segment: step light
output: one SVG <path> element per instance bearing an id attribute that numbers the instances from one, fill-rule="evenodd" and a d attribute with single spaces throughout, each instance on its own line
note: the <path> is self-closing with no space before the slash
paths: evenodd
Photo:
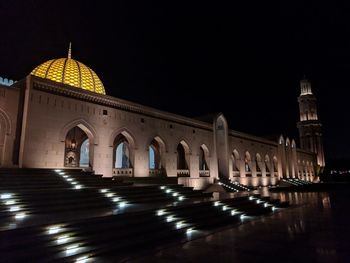
<path id="1" fill-rule="evenodd" d="M 113 197 L 114 196 L 116 195 L 113 193 L 106 193 L 105 196 L 109 198 Z"/>
<path id="2" fill-rule="evenodd" d="M 100 192 L 102 193 L 106 193 L 110 190 L 108 189 L 101 189 Z"/>
<path id="3" fill-rule="evenodd" d="M 167 222 L 171 222 L 175 220 L 175 217 L 172 215 L 168 216 L 167 215 L 166 220 Z"/>
<path id="4" fill-rule="evenodd" d="M 111 200 L 114 202 L 118 202 L 122 199 L 119 197 L 115 197 Z"/>
<path id="5" fill-rule="evenodd" d="M 126 206 L 128 204 L 124 201 L 123 201 L 119 203 L 119 207 L 121 207 L 121 208 Z"/>
<path id="6" fill-rule="evenodd" d="M 183 221 L 179 221 L 181 222 L 177 222 L 176 225 L 176 229 L 179 229 L 183 227 L 185 222 Z"/>
<path id="7" fill-rule="evenodd" d="M 231 211 L 231 215 L 234 216 L 238 213 L 238 211 L 234 209 L 232 210 Z"/>
<path id="8" fill-rule="evenodd" d="M 161 210 L 158 210 L 156 214 L 158 215 L 156 216 L 162 216 L 167 212 L 163 209 L 159 209 Z"/>
<path id="9" fill-rule="evenodd" d="M 9 210 L 11 212 L 15 212 L 20 210 L 20 207 L 18 206 L 11 206 Z"/>
<path id="10" fill-rule="evenodd" d="M 23 211 L 22 213 L 18 213 L 15 215 L 15 219 L 19 219 L 18 220 L 22 219 L 26 217 L 26 215 Z"/>
<path id="11" fill-rule="evenodd" d="M 83 256 L 76 259 L 75 263 L 84 263 L 89 261 L 90 257 L 87 255 L 85 256 Z"/>
<path id="12" fill-rule="evenodd" d="M 194 228 L 189 228 L 186 230 L 186 234 L 189 234 L 193 232 L 194 230 Z"/>
<path id="13" fill-rule="evenodd" d="M 61 235 L 63 236 L 59 236 L 56 241 L 58 245 L 59 244 L 63 244 L 67 242 L 70 238 L 68 235 Z"/>
<path id="14" fill-rule="evenodd" d="M 47 233 L 50 234 L 55 234 L 60 232 L 61 230 L 62 232 L 62 228 L 59 226 L 52 226 L 48 228 Z"/>
<path id="15" fill-rule="evenodd" d="M 8 193 L 4 193 L 6 194 L 1 194 L 0 197 L 0 199 L 10 199 L 12 196 L 12 194 Z"/>
<path id="16" fill-rule="evenodd" d="M 79 245 L 77 244 L 76 244 L 66 247 L 66 251 L 65 249 L 66 255 L 70 255 L 75 253 L 79 249 Z"/>
<path id="17" fill-rule="evenodd" d="M 16 201 L 12 199 L 8 200 L 3 203 L 6 205 L 12 205 L 16 203 Z"/>

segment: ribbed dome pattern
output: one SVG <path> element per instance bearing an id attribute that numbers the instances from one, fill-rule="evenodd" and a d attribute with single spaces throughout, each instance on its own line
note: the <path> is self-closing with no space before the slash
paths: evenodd
<path id="1" fill-rule="evenodd" d="M 54 59 L 47 61 L 40 65 L 35 68 L 31 73 L 31 75 L 51 80 L 57 82 L 62 83 L 78 88 L 94 92 L 101 94 L 106 94 L 104 87 L 101 81 L 95 72 L 91 69 L 82 63 L 76 60 L 69 58 L 60 58 L 58 59 Z"/>

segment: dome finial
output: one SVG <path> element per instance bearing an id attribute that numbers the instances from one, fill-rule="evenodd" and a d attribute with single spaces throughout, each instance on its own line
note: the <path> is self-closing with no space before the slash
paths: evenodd
<path id="1" fill-rule="evenodd" d="M 68 57 L 70 60 L 71 58 L 71 41 L 69 44 Z"/>

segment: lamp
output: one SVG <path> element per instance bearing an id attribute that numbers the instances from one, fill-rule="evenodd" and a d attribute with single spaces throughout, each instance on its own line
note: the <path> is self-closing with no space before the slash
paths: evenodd
<path id="1" fill-rule="evenodd" d="M 76 140 L 74 139 L 72 139 L 71 144 L 71 148 L 74 149 L 76 148 Z"/>
<path id="2" fill-rule="evenodd" d="M 74 128 L 74 132 L 73 139 L 71 141 L 71 147 L 69 147 L 73 150 L 75 150 L 77 145 L 75 138 L 75 132 L 76 128 Z"/>

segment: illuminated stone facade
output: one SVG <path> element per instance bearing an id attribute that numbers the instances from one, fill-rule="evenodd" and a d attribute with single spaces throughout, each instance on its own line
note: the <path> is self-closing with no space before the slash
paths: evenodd
<path id="1" fill-rule="evenodd" d="M 178 182 L 196 188 L 202 188 L 213 182 L 220 176 L 248 185 L 276 185 L 281 178 L 299 178 L 312 181 L 317 178 L 315 174 L 317 159 L 314 153 L 296 148 L 294 140 L 281 137 L 274 141 L 230 130 L 223 114 L 214 115 L 209 122 L 201 121 L 158 110 L 82 88 L 64 84 L 64 75 L 58 81 L 49 79 L 45 76 L 37 77 L 34 69 L 33 74 L 9 86 L 0 85 L 0 163 L 2 167 L 21 167 L 44 168 L 87 167 L 104 176 L 127 176 L 142 177 L 155 176 L 178 177 Z M 88 146 L 84 164 L 80 162 L 82 145 Z M 122 157 L 116 157 L 118 151 L 126 151 Z M 116 150 L 121 143 L 125 145 Z M 151 157 L 153 164 L 149 165 Z M 116 160 L 124 157 L 122 161 Z"/>
<path id="2" fill-rule="evenodd" d="M 321 128 L 322 126 L 318 118 L 317 109 L 317 103 L 316 97 L 312 94 L 311 83 L 307 80 L 302 80 L 300 83 L 301 89 L 301 93 L 298 99 L 300 112 L 300 121 L 297 125 L 299 130 L 301 148 L 314 153 L 317 154 L 317 167 L 319 171 L 323 171 L 325 164 L 324 151 L 323 147 L 322 132 Z"/>

